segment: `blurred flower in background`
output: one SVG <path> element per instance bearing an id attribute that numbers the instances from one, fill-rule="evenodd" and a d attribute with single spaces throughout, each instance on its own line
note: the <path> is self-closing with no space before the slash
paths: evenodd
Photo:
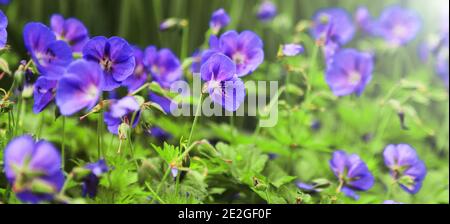
<path id="1" fill-rule="evenodd" d="M 77 19 L 73 18 L 68 18 L 70 19 L 65 20 L 63 16 L 59 14 L 56 14 L 51 17 L 51 27 L 56 36 L 58 40 L 62 40 L 68 43 L 71 47 L 73 52 L 81 52 L 84 46 L 89 39 L 89 35 L 87 29 L 82 22 Z"/>
<path id="2" fill-rule="evenodd" d="M 376 22 L 375 35 L 382 37 L 385 41 L 393 46 L 399 46 L 404 45 L 408 43 L 415 38 L 420 30 L 421 26 L 421 20 L 419 16 L 415 11 L 408 9 L 403 8 L 399 6 L 392 6 L 385 9 L 382 13 L 380 17 Z"/>
<path id="3" fill-rule="evenodd" d="M 90 196 L 88 197 L 93 198 L 96 196 L 101 176 L 109 171 L 109 167 L 107 165 L 105 160 L 100 160 L 97 162 L 88 164 L 84 167 L 90 171 L 90 174 L 85 177 L 82 183 L 82 193 L 83 197 L 85 197 Z"/>
<path id="4" fill-rule="evenodd" d="M 144 57 L 144 53 L 141 49 L 137 47 L 133 47 L 135 60 L 136 62 L 135 68 L 133 74 L 130 76 L 124 81 L 122 83 L 123 86 L 127 87 L 129 92 L 132 92 L 136 90 L 143 85 L 144 85 L 147 80 L 148 76 L 148 73 L 143 62 Z"/>
<path id="5" fill-rule="evenodd" d="M 61 158 L 57 149 L 51 143 L 44 141 L 35 142 L 32 137 L 27 135 L 13 139 L 6 147 L 4 153 L 4 168 L 6 176 L 18 198 L 23 202 L 36 203 L 53 200 L 54 196 L 62 189 L 65 179 L 61 167 Z"/>
<path id="6" fill-rule="evenodd" d="M 326 72 L 326 81 L 335 95 L 338 96 L 343 96 L 351 94 L 361 95 L 364 90 L 371 80 L 374 67 L 373 56 L 367 53 L 363 53 L 352 49 L 346 49 L 340 51 L 334 55 L 333 62 L 329 63 Z"/>
<path id="7" fill-rule="evenodd" d="M 214 55 L 216 53 L 221 53 L 227 56 L 235 63 L 238 77 L 242 77 L 247 75 L 251 73 L 258 68 L 260 64 L 264 61 L 264 57 L 263 42 L 257 34 L 251 31 L 245 31 L 238 33 L 235 31 L 229 31 L 221 35 L 219 39 L 215 36 L 211 36 L 210 43 L 210 50 L 205 52 L 202 60 L 207 61 L 207 57 Z"/>
<path id="8" fill-rule="evenodd" d="M 282 46 L 282 55 L 285 56 L 290 56 L 288 57 L 296 56 L 300 54 L 304 53 L 304 47 L 302 45 L 298 44 L 287 44 Z"/>
<path id="9" fill-rule="evenodd" d="M 230 22 L 230 18 L 226 11 L 222 8 L 213 12 L 210 22 L 210 28 L 212 29 L 213 33 L 213 34 L 217 34 L 221 29 L 227 26 Z"/>
<path id="10" fill-rule="evenodd" d="M 2 49 L 6 46 L 7 40 L 7 31 L 6 29 L 8 25 L 8 20 L 6 16 L 5 15 L 1 9 L 0 11 L 0 49 Z"/>
<path id="11" fill-rule="evenodd" d="M 272 2 L 267 0 L 265 0 L 259 7 L 257 14 L 257 16 L 260 21 L 267 22 L 273 20 L 274 16 L 275 18 L 277 14 L 277 9 L 276 5 Z"/>

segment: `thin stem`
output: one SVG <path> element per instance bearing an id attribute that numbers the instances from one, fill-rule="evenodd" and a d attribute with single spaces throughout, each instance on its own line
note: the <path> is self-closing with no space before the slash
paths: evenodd
<path id="1" fill-rule="evenodd" d="M 179 186 L 180 180 L 180 172 L 179 172 L 176 177 L 176 181 L 175 188 L 176 198 L 180 197 L 179 196 L 180 184 Z"/>
<path id="2" fill-rule="evenodd" d="M 340 193 L 343 187 L 344 183 L 344 182 L 345 181 L 341 180 L 340 179 L 339 184 L 336 190 L 336 193 Z"/>
<path id="3" fill-rule="evenodd" d="M 187 58 L 189 46 L 189 23 L 186 19 L 186 24 L 184 24 L 184 26 L 182 30 L 182 43 L 180 57 L 183 61 L 186 57 Z"/>
<path id="4" fill-rule="evenodd" d="M 137 172 L 139 169 L 139 165 L 136 159 L 135 160 L 134 151 L 134 146 L 131 137 L 131 131 L 133 127 L 134 122 L 136 118 L 138 111 L 137 111 L 133 113 L 130 126 L 131 128 L 131 129 L 128 134 L 128 139 L 130 148 L 130 152 L 132 159 L 133 160 L 134 160 L 136 167 Z"/>
<path id="5" fill-rule="evenodd" d="M 36 138 L 39 139 L 40 139 L 43 126 L 44 126 L 44 121 L 45 117 L 44 113 L 41 113 L 40 115 L 40 119 L 38 129 L 36 134 Z"/>
<path id="6" fill-rule="evenodd" d="M 65 181 L 63 186 L 59 194 L 59 195 L 63 196 L 64 195 L 67 188 L 69 182 L 72 181 L 73 177 L 73 175 L 71 172 L 67 177 L 66 181 Z"/>
<path id="7" fill-rule="evenodd" d="M 14 136 L 17 136 L 19 127 L 21 125 L 19 125 L 21 114 L 22 108 L 21 110 L 22 106 L 22 96 L 20 93 L 19 96 L 17 108 L 17 112 L 16 112 L 17 114 L 15 123 Z"/>
<path id="8" fill-rule="evenodd" d="M 168 168 L 162 179 L 157 188 L 156 193 L 155 195 L 159 195 L 159 193 L 168 176 L 170 175 L 171 169 L 169 166 Z M 152 201 L 153 203 L 153 200 Z"/>
<path id="9" fill-rule="evenodd" d="M 149 87 L 150 83 L 146 83 L 139 88 L 130 94 L 131 95 L 133 96 L 136 95 L 141 91 Z"/>
<path id="10" fill-rule="evenodd" d="M 102 155 L 102 148 L 101 144 L 102 138 L 102 127 L 103 113 L 100 112 L 98 116 L 97 123 L 97 136 L 98 156 L 98 160 L 102 159 L 104 155 Z"/>
<path id="11" fill-rule="evenodd" d="M 230 135 L 231 133 L 230 137 L 231 135 L 231 140 L 234 141 L 235 137 L 235 130 L 234 132 L 235 124 L 235 119 L 234 112 L 230 117 L 230 129 L 231 131 Z"/>
<path id="12" fill-rule="evenodd" d="M 62 168 L 64 171 L 65 167 L 65 158 L 66 160 L 65 155 L 65 127 L 66 119 L 63 115 L 62 120 L 62 146 L 61 150 L 62 164 Z"/>
<path id="13" fill-rule="evenodd" d="M 198 119 L 200 115 L 201 111 L 201 107 L 203 99 L 203 94 L 201 94 L 196 110 L 196 112 L 193 123 L 191 127 L 191 129 L 188 140 L 187 145 L 188 147 L 191 144 L 193 133 L 198 122 Z"/>
<path id="14" fill-rule="evenodd" d="M 153 189 L 146 181 L 145 184 L 149 191 L 152 193 L 153 197 L 157 199 L 160 203 L 165 204 L 166 204 Z"/>

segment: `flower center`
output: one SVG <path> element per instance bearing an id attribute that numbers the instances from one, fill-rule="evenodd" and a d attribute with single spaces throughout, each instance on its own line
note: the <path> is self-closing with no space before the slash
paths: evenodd
<path id="1" fill-rule="evenodd" d="M 135 71 L 135 75 L 138 77 L 142 77 L 144 73 L 144 68 L 143 66 L 139 64 L 138 66 L 137 64 Z"/>
<path id="2" fill-rule="evenodd" d="M 94 99 L 97 97 L 98 93 L 98 88 L 94 85 L 92 85 L 88 87 L 87 91 L 87 95 L 89 98 Z"/>
<path id="3" fill-rule="evenodd" d="M 100 62 L 101 65 L 103 70 L 107 72 L 111 72 L 112 71 L 113 63 L 109 58 L 103 58 Z"/>
<path id="4" fill-rule="evenodd" d="M 359 84 L 361 81 L 362 77 L 360 73 L 356 71 L 353 71 L 349 73 L 348 80 L 350 84 L 355 85 Z"/>
<path id="5" fill-rule="evenodd" d="M 396 25 L 393 30 L 393 34 L 398 37 L 403 37 L 407 35 L 408 31 L 406 27 L 401 25 Z"/>
<path id="6" fill-rule="evenodd" d="M 242 64 L 246 61 L 246 56 L 243 54 L 239 52 L 235 53 L 232 57 L 233 60 L 237 65 Z"/>

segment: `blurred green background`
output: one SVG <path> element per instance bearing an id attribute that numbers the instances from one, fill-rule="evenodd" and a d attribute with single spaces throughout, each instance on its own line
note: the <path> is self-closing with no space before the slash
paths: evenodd
<path id="1" fill-rule="evenodd" d="M 289 41 L 289 35 L 297 22 L 303 19 L 309 19 L 318 8 L 339 6 L 345 8 L 352 13 L 359 5 L 366 5 L 376 17 L 384 7 L 393 4 L 399 4 L 418 10 L 424 20 L 424 33 L 435 30 L 440 17 L 436 10 L 441 10 L 444 4 L 449 5 L 447 0 L 376 0 L 273 0 L 278 8 L 279 15 L 272 24 L 265 24 L 258 21 L 256 17 L 257 10 L 262 0 L 12 0 L 12 4 L 1 7 L 10 20 L 9 30 L 9 42 L 13 49 L 24 54 L 23 42 L 21 35 L 24 24 L 31 21 L 38 21 L 48 24 L 50 17 L 53 13 L 60 13 L 67 17 L 76 17 L 83 21 L 88 28 L 92 36 L 102 35 L 107 36 L 120 35 L 132 43 L 144 47 L 151 44 L 161 47 L 169 47 L 179 54 L 181 42 L 181 32 L 176 30 L 167 32 L 159 32 L 159 23 L 165 19 L 172 17 L 188 19 L 190 23 L 189 42 L 189 52 L 192 52 L 203 43 L 211 14 L 215 9 L 222 8 L 228 11 L 232 18 L 231 25 L 226 28 L 239 30 L 250 29 L 260 34 L 265 42 L 267 59 L 273 59 L 279 45 L 284 42 Z"/>

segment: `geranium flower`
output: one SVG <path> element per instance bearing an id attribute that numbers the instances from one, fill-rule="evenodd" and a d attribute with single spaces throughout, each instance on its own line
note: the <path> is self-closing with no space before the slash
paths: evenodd
<path id="1" fill-rule="evenodd" d="M 423 180 L 425 179 L 427 173 L 426 168 L 424 162 L 420 160 L 414 148 L 409 145 L 405 144 L 400 144 L 398 145 L 388 145 L 385 149 L 383 155 L 384 155 L 385 165 L 390 169 L 390 173 L 393 178 L 397 181 L 401 188 L 411 194 L 415 194 L 421 189 Z"/>
<path id="2" fill-rule="evenodd" d="M 136 90 L 146 83 L 147 79 L 147 72 L 143 63 L 144 55 L 143 51 L 137 47 L 133 47 L 134 53 L 134 55 L 136 62 L 135 68 L 133 74 L 126 79 L 126 80 L 122 82 L 122 85 L 127 87 L 129 92 L 134 92 L 132 91 Z"/>
<path id="3" fill-rule="evenodd" d="M 64 175 L 61 169 L 61 158 L 58 151 L 53 145 L 48 142 L 44 141 L 35 142 L 32 137 L 27 135 L 13 139 L 6 147 L 4 153 L 4 168 L 6 176 L 18 198 L 23 202 L 36 203 L 43 201 L 49 201 L 53 199 L 55 194 L 57 194 L 62 188 L 65 180 Z"/>
<path id="4" fill-rule="evenodd" d="M 339 51 L 334 55 L 332 61 L 328 65 L 326 72 L 326 81 L 334 94 L 337 96 L 343 96 L 351 94 L 361 95 L 365 88 L 371 80 L 374 66 L 372 54 L 362 53 L 352 49 L 346 49 Z"/>
<path id="5" fill-rule="evenodd" d="M 244 84 L 241 79 L 237 77 L 236 70 L 236 66 L 230 58 L 222 54 L 214 54 L 201 68 L 201 76 L 202 80 L 206 81 L 207 89 L 213 102 L 220 104 L 224 108 L 229 111 L 236 111 L 239 107 L 241 103 L 245 100 L 245 88 Z"/>
<path id="6" fill-rule="evenodd" d="M 2 49 L 6 46 L 7 40 L 7 31 L 6 29 L 8 25 L 8 20 L 6 16 L 5 15 L 1 9 L 0 11 L 0 49 Z"/>
<path id="7" fill-rule="evenodd" d="M 51 17 L 50 24 L 51 22 L 51 27 L 56 36 L 58 40 L 62 40 L 68 43 L 71 47 L 73 52 L 81 52 L 84 46 L 87 42 L 89 40 L 89 36 L 88 31 L 84 24 L 79 20 L 74 18 L 70 18 L 65 20 L 63 16 L 58 14 L 56 14 Z"/>
<path id="8" fill-rule="evenodd" d="M 367 166 L 360 158 L 357 154 L 348 155 L 343 151 L 337 151 L 333 153 L 332 158 L 329 163 L 332 170 L 335 175 L 339 180 L 340 184 L 340 189 L 346 196 L 354 198 L 356 201 L 359 197 L 355 191 L 368 191 L 374 184 L 374 178 Z"/>
<path id="9" fill-rule="evenodd" d="M 275 4 L 270 1 L 264 1 L 259 7 L 257 15 L 258 19 L 264 22 L 267 22 L 272 20 L 277 14 L 277 8 Z"/>
<path id="10" fill-rule="evenodd" d="M 239 78 L 247 75 L 255 71 L 264 60 L 263 42 L 258 35 L 251 31 L 244 31 L 240 34 L 235 31 L 228 31 L 219 38 L 215 36 L 211 36 L 210 43 L 210 49 L 204 52 L 202 59 L 205 62 L 213 55 L 217 53 L 221 53 L 227 56 L 235 63 L 236 67 L 236 72 Z"/>
<path id="11" fill-rule="evenodd" d="M 341 46 L 346 44 L 352 40 L 355 33 L 355 28 L 352 21 L 351 17 L 348 12 L 343 9 L 337 8 L 330 8 L 319 10 L 313 17 L 313 24 L 311 28 L 311 33 L 313 37 L 317 40 L 321 39 L 327 42 L 331 41 Z"/>
<path id="12" fill-rule="evenodd" d="M 304 47 L 302 45 L 298 44 L 287 44 L 282 46 L 282 53 L 284 56 L 288 56 L 293 57 L 291 56 L 296 56 L 303 53 L 304 51 Z"/>
<path id="13" fill-rule="evenodd" d="M 123 81 L 133 74 L 136 63 L 133 48 L 129 45 L 127 41 L 119 37 L 112 37 L 108 39 L 105 37 L 99 36 L 101 37 L 95 37 L 87 42 L 83 49 L 83 55 L 84 59 L 94 62 L 100 65 L 103 71 L 103 86 L 102 90 L 107 91 L 111 91 L 119 87 Z"/>
<path id="14" fill-rule="evenodd" d="M 100 96 L 102 87 L 102 77 L 103 73 L 99 65 L 95 63 L 81 59 L 72 63 L 68 68 L 66 72 L 59 81 L 56 93 L 56 103 L 62 115 L 69 116 L 85 108 L 90 109 L 96 105 Z"/>
<path id="15" fill-rule="evenodd" d="M 37 80 L 34 86 L 33 94 L 34 98 L 33 112 L 37 114 L 38 113 L 42 112 L 54 99 L 56 94 L 57 81 L 48 79 L 44 76 L 40 76 Z"/>
<path id="16" fill-rule="evenodd" d="M 133 122 L 132 127 L 136 127 L 139 122 L 140 116 L 140 106 L 135 97 L 131 96 L 127 96 L 119 100 L 113 100 L 109 109 L 104 115 L 104 120 L 110 133 L 117 135 L 119 134 L 119 126 L 123 123 L 129 123 Z M 133 115 L 136 114 L 133 121 Z"/>
<path id="17" fill-rule="evenodd" d="M 32 59 L 40 73 L 49 79 L 58 80 L 65 71 L 67 67 L 73 60 L 72 51 L 66 42 L 62 41 L 57 41 L 53 32 L 43 24 L 34 22 L 26 24 L 23 34 L 25 46 L 30 54 Z"/>
<path id="18" fill-rule="evenodd" d="M 83 197 L 87 197 L 94 198 L 97 194 L 98 187 L 100 180 L 101 176 L 109 171 L 109 169 L 105 161 L 106 160 L 99 160 L 99 161 L 95 163 L 91 163 L 86 165 L 85 168 L 91 171 L 89 175 L 83 180 L 82 185 L 82 193 Z"/>
<path id="19" fill-rule="evenodd" d="M 421 26 L 421 20 L 418 14 L 414 11 L 407 9 L 402 8 L 399 6 L 392 6 L 385 9 L 382 13 L 377 23 L 376 35 L 380 36 L 385 39 L 385 41 L 394 46 L 399 46 L 407 44 L 415 38 L 420 30 Z"/>
<path id="20" fill-rule="evenodd" d="M 226 11 L 225 10 L 221 8 L 222 9 L 219 9 L 214 12 L 213 13 L 210 20 L 210 27 L 213 31 L 213 33 L 218 33 L 222 28 L 227 26 L 230 22 L 230 18 Z"/>

